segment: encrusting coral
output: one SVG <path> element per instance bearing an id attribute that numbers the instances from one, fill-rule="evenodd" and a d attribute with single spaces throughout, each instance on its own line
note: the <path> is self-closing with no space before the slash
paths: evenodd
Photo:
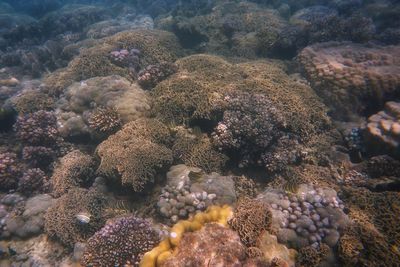
<path id="1" fill-rule="evenodd" d="M 84 266 L 106 267 L 111 266 L 137 266 L 141 260 L 144 253 L 148 252 L 156 246 L 160 240 L 158 232 L 154 229 L 149 221 L 133 216 L 126 217 L 118 218 L 109 222 L 101 229 L 94 234 L 87 242 L 83 256 L 80 263 Z"/>
<path id="2" fill-rule="evenodd" d="M 141 191 L 146 184 L 153 181 L 157 171 L 167 166 L 172 163 L 172 153 L 170 149 L 163 144 L 170 139 L 169 129 L 159 121 L 152 119 L 141 119 L 136 121 L 128 123 L 119 131 L 100 144 L 97 148 L 97 153 L 101 159 L 100 165 L 98 171 L 110 177 L 121 181 L 122 185 L 130 186 L 135 191 Z"/>

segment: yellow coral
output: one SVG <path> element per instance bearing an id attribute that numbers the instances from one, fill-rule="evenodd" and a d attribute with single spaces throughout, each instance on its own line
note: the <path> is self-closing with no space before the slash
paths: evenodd
<path id="1" fill-rule="evenodd" d="M 173 250 L 179 243 L 182 238 L 184 233 L 199 230 L 204 224 L 212 222 L 217 222 L 227 227 L 227 222 L 229 218 L 232 214 L 232 207 L 225 205 L 221 207 L 219 206 L 212 206 L 208 208 L 206 212 L 199 213 L 195 215 L 192 219 L 180 221 L 173 226 L 171 230 L 170 236 L 164 240 L 156 247 L 152 250 L 146 253 L 140 263 L 139 267 L 150 267 L 161 266 L 165 260 L 171 256 L 173 252 Z"/>

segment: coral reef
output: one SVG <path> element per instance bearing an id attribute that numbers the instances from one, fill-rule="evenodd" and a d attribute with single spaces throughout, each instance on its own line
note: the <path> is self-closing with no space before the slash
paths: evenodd
<path id="1" fill-rule="evenodd" d="M 239 200 L 235 209 L 233 217 L 228 221 L 229 226 L 239 234 L 241 242 L 248 247 L 259 247 L 261 235 L 266 231 L 269 231 L 271 227 L 272 215 L 269 209 L 269 206 L 261 201 L 247 198 L 243 198 Z"/>
<path id="2" fill-rule="evenodd" d="M 17 186 L 18 182 L 18 177 L 20 173 L 20 169 L 18 165 L 18 162 L 17 157 L 15 153 L 7 152 L 3 153 L 0 153 L 0 186 L 2 190 L 6 190 L 15 188 Z"/>
<path id="3" fill-rule="evenodd" d="M 128 265 L 133 266 L 137 266 L 141 260 L 143 255 L 157 245 L 159 241 L 159 235 L 156 230 L 153 229 L 151 223 L 146 220 L 132 216 L 126 217 L 118 218 L 108 223 L 101 229 L 94 234 L 87 242 L 81 262 L 82 266 L 123 266 Z"/>
<path id="4" fill-rule="evenodd" d="M 326 259 L 330 250 L 330 249 L 327 245 L 323 244 L 320 245 L 316 247 L 310 246 L 304 247 L 299 249 L 299 252 L 296 260 L 298 265 L 295 266 L 302 266 L 306 267 L 311 266 L 320 266 L 319 264 Z"/>
<path id="5" fill-rule="evenodd" d="M 49 187 L 49 180 L 45 173 L 40 169 L 38 168 L 33 168 L 25 171 L 20 179 L 19 178 L 18 185 L 18 191 L 21 192 L 26 195 L 33 195 L 39 193 L 37 192 L 42 193 L 48 191 Z"/>
<path id="6" fill-rule="evenodd" d="M 170 221 L 174 223 L 181 219 L 185 219 L 192 216 L 198 212 L 206 210 L 209 206 L 216 205 L 231 204 L 235 202 L 236 198 L 234 183 L 231 176 L 222 176 L 217 173 L 206 174 L 200 168 L 190 167 L 183 165 L 176 165 L 171 167 L 167 175 L 167 184 L 162 189 L 157 205 L 160 213 Z"/>
<path id="7" fill-rule="evenodd" d="M 74 83 L 65 90 L 64 96 L 59 102 L 59 109 L 57 113 L 58 121 L 60 125 L 59 130 L 63 136 L 83 135 L 89 131 L 88 126 L 99 123 L 93 123 L 93 111 L 95 114 L 96 108 L 114 109 L 117 114 L 111 117 L 119 116 L 122 123 L 124 123 L 146 116 L 150 108 L 150 101 L 143 90 L 137 85 L 120 76 L 116 76 L 98 77 L 92 78 L 79 83 Z M 104 115 L 99 117 L 105 120 Z"/>
<path id="8" fill-rule="evenodd" d="M 24 91 L 11 99 L 13 106 L 18 113 L 21 114 L 33 113 L 42 110 L 49 110 L 53 109 L 55 105 L 54 100 L 46 94 L 37 90 L 31 90 L 27 91 Z"/>
<path id="9" fill-rule="evenodd" d="M 134 48 L 129 51 L 127 49 L 117 50 L 110 52 L 110 59 L 112 63 L 118 66 L 123 68 L 126 67 L 132 69 L 133 71 L 137 71 L 140 67 L 140 51 Z"/>
<path id="10" fill-rule="evenodd" d="M 57 153 L 54 150 L 54 148 L 42 146 L 25 146 L 22 150 L 22 159 L 30 165 L 34 167 L 47 168 L 53 162 L 55 158 Z"/>
<path id="11" fill-rule="evenodd" d="M 210 139 L 206 134 L 198 133 L 189 128 L 179 127 L 179 126 L 174 129 L 176 131 L 174 143 L 171 149 L 173 153 L 174 158 L 180 162 L 186 165 L 194 167 L 198 167 L 202 169 L 208 173 L 214 171 L 218 172 L 223 168 L 228 159 L 226 156 L 215 149 Z"/>
<path id="12" fill-rule="evenodd" d="M 160 122 L 153 119 L 142 119 L 128 123 L 119 131 L 100 144 L 97 148 L 97 153 L 101 159 L 101 162 L 98 170 L 110 178 L 119 179 L 122 185 L 129 186 L 135 191 L 142 191 L 145 185 L 153 181 L 157 171 L 167 166 L 172 163 L 172 153 L 170 149 L 166 147 L 163 143 L 170 139 L 170 134 L 168 128 Z"/>
<path id="13" fill-rule="evenodd" d="M 222 108 L 227 106 L 225 96 L 234 91 L 241 91 L 253 94 L 260 94 L 269 100 L 276 109 L 276 113 L 286 121 L 288 130 L 298 134 L 304 138 L 325 129 L 329 124 L 329 120 L 326 114 L 326 108 L 310 87 L 292 80 L 284 71 L 280 62 L 259 61 L 237 64 L 232 64 L 219 57 L 207 55 L 192 55 L 175 61 L 179 68 L 178 73 L 158 84 L 152 91 L 154 98 L 154 113 L 164 121 L 171 122 L 179 124 L 201 120 L 210 121 L 214 123 L 218 122 Z"/>
<path id="14" fill-rule="evenodd" d="M 98 132 L 103 133 L 109 134 L 114 132 L 120 128 L 122 123 L 119 115 L 115 108 L 104 108 L 100 107 L 95 110 L 92 113 L 88 119 L 88 123 L 90 128 L 91 128 Z"/>
<path id="15" fill-rule="evenodd" d="M 226 205 L 221 207 L 219 206 L 210 206 L 206 212 L 201 212 L 196 214 L 192 219 L 188 220 L 180 221 L 171 228 L 169 237 L 161 241 L 159 245 L 150 251 L 145 254 L 140 264 L 141 267 L 148 267 L 162 265 L 172 254 L 170 250 L 178 246 L 183 238 L 185 233 L 195 231 L 201 229 L 205 224 L 213 222 L 217 222 L 222 225 L 226 227 L 228 218 L 232 215 L 232 209 Z M 238 242 L 239 240 L 238 236 L 237 238 Z"/>
<path id="16" fill-rule="evenodd" d="M 240 242 L 239 238 L 235 232 L 218 224 L 210 223 L 201 228 L 200 230 L 193 233 L 189 233 L 185 234 L 174 252 L 174 255 L 167 259 L 161 266 L 182 266 L 186 265 L 197 266 L 204 266 L 208 265 L 217 266 L 234 266 L 239 265 L 246 260 L 245 247 Z"/>
<path id="17" fill-rule="evenodd" d="M 66 193 L 70 190 L 77 187 L 84 186 L 88 186 L 92 180 L 96 167 L 96 163 L 92 157 L 78 150 L 75 150 L 70 152 L 60 159 L 56 165 L 50 180 L 52 194 L 58 197 Z"/>
<path id="18" fill-rule="evenodd" d="M 257 154 L 264 152 L 267 147 L 285 131 L 286 123 L 282 117 L 266 96 L 259 94 L 240 93 L 226 96 L 227 107 L 223 115 L 223 120 L 219 122 L 213 134 L 213 139 L 217 147 L 227 150 L 234 149 L 236 153 L 242 154 L 239 165 L 246 166 L 250 164 L 257 164 L 258 159 Z"/>
<path id="19" fill-rule="evenodd" d="M 44 228 L 49 237 L 54 238 L 60 241 L 68 247 L 72 248 L 76 242 L 84 242 L 105 224 L 105 220 L 102 216 L 103 210 L 105 208 L 106 198 L 101 193 L 94 190 L 90 190 L 79 188 L 75 188 L 68 191 L 69 192 L 56 200 L 55 204 L 48 209 L 45 215 L 45 223 Z M 79 219 L 78 215 L 83 213 L 88 215 L 89 221 L 84 222 Z"/>
<path id="20" fill-rule="evenodd" d="M 260 201 L 270 204 L 272 209 L 272 230 L 277 233 L 279 242 L 286 244 L 290 247 L 298 249 L 310 245 L 317 245 L 323 243 L 333 248 L 337 243 L 341 233 L 349 223 L 349 219 L 343 211 L 344 206 L 341 200 L 337 196 L 336 191 L 328 188 L 319 188 L 303 184 L 298 187 L 297 192 L 293 194 L 268 190 L 257 197 Z"/>
<path id="21" fill-rule="evenodd" d="M 141 54 L 140 59 L 140 67 L 143 67 L 164 61 L 173 62 L 180 53 L 180 46 L 176 38 L 173 34 L 164 31 L 154 30 L 136 30 L 132 31 L 122 32 L 100 40 L 90 47 L 81 51 L 79 55 L 72 60 L 66 68 L 48 76 L 44 80 L 45 87 L 51 94 L 58 95 L 67 87 L 75 81 L 79 81 L 100 76 L 119 75 L 132 80 L 130 68 L 122 68 L 112 63 L 110 57 L 110 52 L 124 49 L 128 50 L 135 49 L 139 50 Z"/>
<path id="22" fill-rule="evenodd" d="M 372 153 L 376 153 L 380 154 L 385 152 L 400 158 L 400 103 L 391 101 L 385 103 L 384 109 L 376 114 L 373 115 L 368 118 L 368 122 L 366 128 L 366 141 Z"/>
<path id="23" fill-rule="evenodd" d="M 169 76 L 173 74 L 177 71 L 177 67 L 175 64 L 167 62 L 162 62 L 154 65 L 150 65 L 146 67 L 138 73 L 138 82 L 142 88 L 146 89 L 148 90 L 153 88 L 160 82 L 165 79 Z"/>
<path id="24" fill-rule="evenodd" d="M 266 232 L 261 236 L 259 244 L 259 248 L 262 253 L 264 258 L 269 262 L 270 262 L 270 266 L 286 266 L 291 267 L 295 266 L 295 259 L 297 255 L 297 251 L 293 249 L 289 249 L 284 245 L 279 243 L 276 236 L 272 235 Z"/>
<path id="25" fill-rule="evenodd" d="M 328 42 L 310 46 L 302 50 L 298 58 L 308 78 L 312 83 L 317 92 L 333 110 L 333 115 L 343 118 L 350 117 L 355 113 L 361 114 L 366 111 L 376 109 L 382 107 L 384 102 L 392 95 L 398 93 L 397 89 L 399 86 L 399 70 L 400 66 L 396 56 L 400 51 L 400 47 L 396 46 L 369 46 L 352 43 Z"/>
<path id="26" fill-rule="evenodd" d="M 55 115 L 53 112 L 41 111 L 43 110 L 33 113 L 18 117 L 17 121 L 14 127 L 17 137 L 23 142 L 27 144 L 34 145 L 43 145 L 54 146 L 59 138 L 59 133 L 57 129 L 57 120 Z"/>

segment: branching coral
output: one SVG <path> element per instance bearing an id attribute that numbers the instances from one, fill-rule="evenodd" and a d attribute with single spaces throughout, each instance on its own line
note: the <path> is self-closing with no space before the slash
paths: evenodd
<path id="1" fill-rule="evenodd" d="M 48 178 L 44 172 L 40 169 L 36 168 L 26 170 L 20 179 L 19 178 L 18 186 L 18 190 L 26 195 L 32 195 L 36 193 L 41 193 L 45 192 L 49 190 L 49 182 Z"/>
<path id="2" fill-rule="evenodd" d="M 246 166 L 249 164 L 261 164 L 260 159 L 260 154 L 264 152 L 278 138 L 282 135 L 286 128 L 286 124 L 285 120 L 267 97 L 260 94 L 241 93 L 230 95 L 225 97 L 227 104 L 226 110 L 224 112 L 223 119 L 214 130 L 213 139 L 219 148 L 225 150 L 233 150 L 237 153 L 241 154 L 240 164 Z"/>
<path id="3" fill-rule="evenodd" d="M 61 158 L 59 162 L 56 166 L 50 181 L 52 189 L 52 193 L 57 197 L 62 195 L 70 190 L 70 189 L 81 186 L 88 186 L 90 181 L 93 177 L 96 165 L 92 157 L 78 150 L 74 150 Z"/>
<path id="4" fill-rule="evenodd" d="M 106 201 L 105 197 L 100 193 L 95 190 L 88 190 L 80 188 L 71 189 L 71 190 L 56 201 L 55 204 L 48 209 L 45 215 L 45 231 L 50 237 L 58 240 L 70 248 L 72 248 L 76 242 L 84 242 L 105 224 L 105 220 L 102 215 L 105 207 Z M 84 222 L 79 219 L 79 215 L 83 213 L 89 220 Z"/>
<path id="5" fill-rule="evenodd" d="M 0 153 L 0 186 L 2 190 L 6 190 L 10 189 L 15 188 L 18 182 L 18 177 L 20 173 L 20 170 L 18 164 L 17 157 L 15 153 L 6 152 L 4 153 Z"/>
<path id="6" fill-rule="evenodd" d="M 172 149 L 174 158 L 180 161 L 189 166 L 198 167 L 204 170 L 205 172 L 220 171 L 227 161 L 227 157 L 223 154 L 217 151 L 213 146 L 209 138 L 204 134 L 199 134 L 193 133 L 190 129 L 186 129 L 182 127 L 177 127 L 176 129 L 175 140 Z"/>
<path id="7" fill-rule="evenodd" d="M 103 228 L 98 231 L 88 240 L 81 262 L 83 266 L 96 266 L 100 267 L 115 266 L 123 266 L 128 265 L 137 267 L 142 258 L 143 254 L 153 249 L 159 241 L 159 235 L 157 231 L 153 229 L 151 223 L 146 220 L 132 216 L 116 219 L 106 224 Z"/>
<path id="8" fill-rule="evenodd" d="M 42 110 L 34 113 L 22 116 L 19 117 L 14 127 L 18 138 L 25 143 L 33 145 L 48 145 L 50 146 L 55 145 L 59 137 L 57 127 L 57 123 L 56 116 L 51 112 L 47 112 Z"/>
<path id="9" fill-rule="evenodd" d="M 115 109 L 113 108 L 105 108 L 99 107 L 91 114 L 88 120 L 89 126 L 91 128 L 98 132 L 103 133 L 112 133 L 119 128 L 120 128 L 121 124 L 121 120 L 119 115 Z"/>
<path id="10" fill-rule="evenodd" d="M 271 226 L 272 219 L 272 215 L 269 209 L 268 205 L 260 201 L 247 198 L 242 198 L 238 203 L 233 216 L 228 222 L 231 228 L 239 234 L 241 242 L 248 247 L 257 247 L 259 244 L 261 236 L 264 231 L 270 230 Z"/>
<path id="11" fill-rule="evenodd" d="M 144 186 L 153 180 L 158 170 L 162 169 L 172 163 L 172 151 L 162 144 L 170 139 L 168 128 L 161 123 L 150 119 L 144 119 L 127 124 L 119 131 L 100 144 L 97 149 L 97 154 L 101 157 L 101 162 L 98 170 L 110 177 L 120 179 L 122 185 L 126 185 L 132 187 L 134 191 L 139 191 L 143 190 Z"/>
<path id="12" fill-rule="evenodd" d="M 143 88 L 148 90 L 153 88 L 160 82 L 165 79 L 169 76 L 173 74 L 177 71 L 177 67 L 175 64 L 167 62 L 162 62 L 154 65 L 150 65 L 145 68 L 138 73 L 138 82 L 142 87 Z"/>

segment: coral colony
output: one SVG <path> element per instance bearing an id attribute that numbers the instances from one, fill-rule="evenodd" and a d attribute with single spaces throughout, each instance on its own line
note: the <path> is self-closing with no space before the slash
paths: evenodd
<path id="1" fill-rule="evenodd" d="M 171 267 L 244 266 L 248 267 L 399 266 L 400 260 L 400 52 L 400 3 L 394 0 L 283 0 L 279 1 L 257 0 L 156 0 L 152 1 L 98 0 L 0 0 L 0 266 Z"/>

